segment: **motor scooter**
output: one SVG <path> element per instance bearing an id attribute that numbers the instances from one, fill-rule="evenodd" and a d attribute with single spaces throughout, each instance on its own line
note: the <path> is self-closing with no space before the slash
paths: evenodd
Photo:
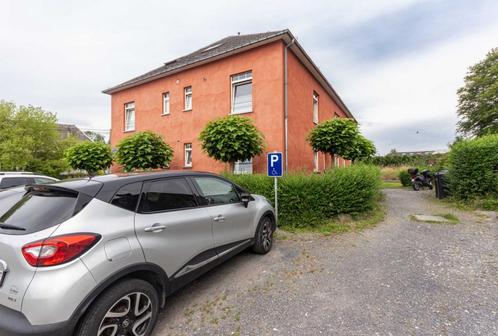
<path id="1" fill-rule="evenodd" d="M 412 184 L 413 190 L 418 191 L 426 187 L 431 190 L 433 189 L 433 173 L 428 170 L 423 170 L 420 174 L 418 168 L 411 168 L 407 170 L 412 179 Z"/>

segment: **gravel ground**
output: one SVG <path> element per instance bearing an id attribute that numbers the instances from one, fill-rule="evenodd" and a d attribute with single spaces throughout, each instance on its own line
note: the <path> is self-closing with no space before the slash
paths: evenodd
<path id="1" fill-rule="evenodd" d="M 384 190 L 387 213 L 385 220 L 373 229 L 329 237 L 309 234 L 281 234 L 269 255 L 260 256 L 245 252 L 205 275 L 167 299 L 167 306 L 160 316 L 155 335 L 401 335 L 498 335 L 498 220 L 481 213 L 462 212 L 449 208 L 433 199 L 429 193 L 397 189 Z M 459 224 L 432 224 L 411 221 L 410 215 L 454 213 L 460 220 Z"/>

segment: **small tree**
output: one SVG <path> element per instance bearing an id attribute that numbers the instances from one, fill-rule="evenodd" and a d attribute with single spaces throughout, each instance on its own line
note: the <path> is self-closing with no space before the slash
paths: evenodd
<path id="1" fill-rule="evenodd" d="M 350 151 L 344 158 L 354 161 L 361 160 L 367 160 L 373 157 L 376 152 L 376 148 L 372 141 L 369 140 L 362 135 L 358 134 Z"/>
<path id="2" fill-rule="evenodd" d="M 72 168 L 84 170 L 91 176 L 95 175 L 100 171 L 110 167 L 112 163 L 112 153 L 110 147 L 104 143 L 86 141 L 77 144 L 67 149 L 64 154 L 67 161 Z"/>
<path id="3" fill-rule="evenodd" d="M 198 137 L 202 143 L 202 148 L 211 158 L 228 164 L 229 162 L 231 169 L 236 161 L 241 161 L 248 160 L 257 155 L 261 154 L 264 148 L 264 139 L 263 135 L 254 125 L 251 119 L 238 116 L 229 116 L 209 122 Z"/>
<path id="4" fill-rule="evenodd" d="M 138 132 L 131 136 L 124 139 L 117 145 L 116 160 L 119 164 L 123 165 L 125 171 L 154 169 L 161 168 L 167 168 L 173 157 L 173 150 L 170 145 L 167 144 L 160 135 L 149 131 L 142 132 Z"/>
<path id="5" fill-rule="evenodd" d="M 498 48 L 494 48 L 488 53 L 485 59 L 470 67 L 469 71 L 465 78 L 465 85 L 458 90 L 458 115 L 460 119 L 458 123 L 458 130 L 461 134 L 481 136 L 487 134 L 494 134 L 498 133 Z"/>
<path id="6" fill-rule="evenodd" d="M 352 153 L 354 152 L 354 147 L 359 134 L 358 126 L 353 120 L 342 118 L 335 118 L 321 123 L 310 132 L 307 139 L 314 151 L 337 155 L 346 158 Z"/>

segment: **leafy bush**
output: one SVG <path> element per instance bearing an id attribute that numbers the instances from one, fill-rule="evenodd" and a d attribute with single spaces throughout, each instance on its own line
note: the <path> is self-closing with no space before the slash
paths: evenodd
<path id="1" fill-rule="evenodd" d="M 412 185 L 411 177 L 409 173 L 405 170 L 401 170 L 398 176 L 400 181 L 403 186 L 407 187 Z"/>
<path id="2" fill-rule="evenodd" d="M 249 159 L 262 153 L 264 146 L 264 140 L 263 135 L 254 125 L 251 119 L 245 117 L 235 116 L 229 116 L 210 121 L 201 133 L 199 137 L 202 143 L 202 149 L 212 158 L 219 161 L 232 164 L 237 161 L 244 161 Z"/>
<path id="3" fill-rule="evenodd" d="M 480 197 L 494 196 L 498 195 L 498 134 L 480 137 L 476 139 L 459 141 L 453 145 L 449 157 L 449 172 L 448 176 L 449 180 L 450 191 L 453 197 L 464 200 Z"/>
<path id="4" fill-rule="evenodd" d="M 173 157 L 173 150 L 170 145 L 167 144 L 160 135 L 149 131 L 142 132 L 139 132 L 131 136 L 124 139 L 117 145 L 116 160 L 119 164 L 123 165 L 125 171 L 131 171 L 136 169 L 143 170 L 161 168 L 167 168 Z"/>
<path id="5" fill-rule="evenodd" d="M 101 142 L 94 142 L 86 141 L 77 144 L 69 148 L 64 152 L 65 158 L 71 167 L 73 168 L 87 171 L 89 175 L 94 175 L 98 172 L 107 168 L 112 164 L 112 153 L 109 146 Z"/>
<path id="6" fill-rule="evenodd" d="M 45 111 L 41 107 L 27 106 L 18 106 L 14 103 L 0 100 L 0 170 L 23 170 L 36 172 L 55 177 L 68 168 L 67 162 L 63 159 L 64 155 L 64 150 L 68 148 L 72 139 L 61 139 L 57 129 L 57 120 L 55 114 Z"/>
<path id="7" fill-rule="evenodd" d="M 346 168 L 338 168 L 328 171 L 321 175 L 289 174 L 279 179 L 279 219 L 281 225 L 296 228 L 310 226 L 316 226 L 323 223 L 331 218 L 340 214 L 349 214 L 356 215 L 371 210 L 375 207 L 378 198 L 380 186 L 380 171 L 376 167 L 364 165 L 354 165 Z M 273 202 L 273 179 L 264 175 L 225 175 L 230 179 L 252 193 L 261 194 Z"/>

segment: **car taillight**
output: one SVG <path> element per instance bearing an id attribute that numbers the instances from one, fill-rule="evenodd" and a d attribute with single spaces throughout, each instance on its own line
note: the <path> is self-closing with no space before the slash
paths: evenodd
<path id="1" fill-rule="evenodd" d="M 22 252 L 25 259 L 31 266 L 40 267 L 54 266 L 62 264 L 72 260 L 80 256 L 92 247 L 99 240 L 100 235 L 88 233 L 82 233 L 80 234 L 74 234 L 52 237 L 47 239 L 34 242 L 26 245 L 22 248 Z"/>

